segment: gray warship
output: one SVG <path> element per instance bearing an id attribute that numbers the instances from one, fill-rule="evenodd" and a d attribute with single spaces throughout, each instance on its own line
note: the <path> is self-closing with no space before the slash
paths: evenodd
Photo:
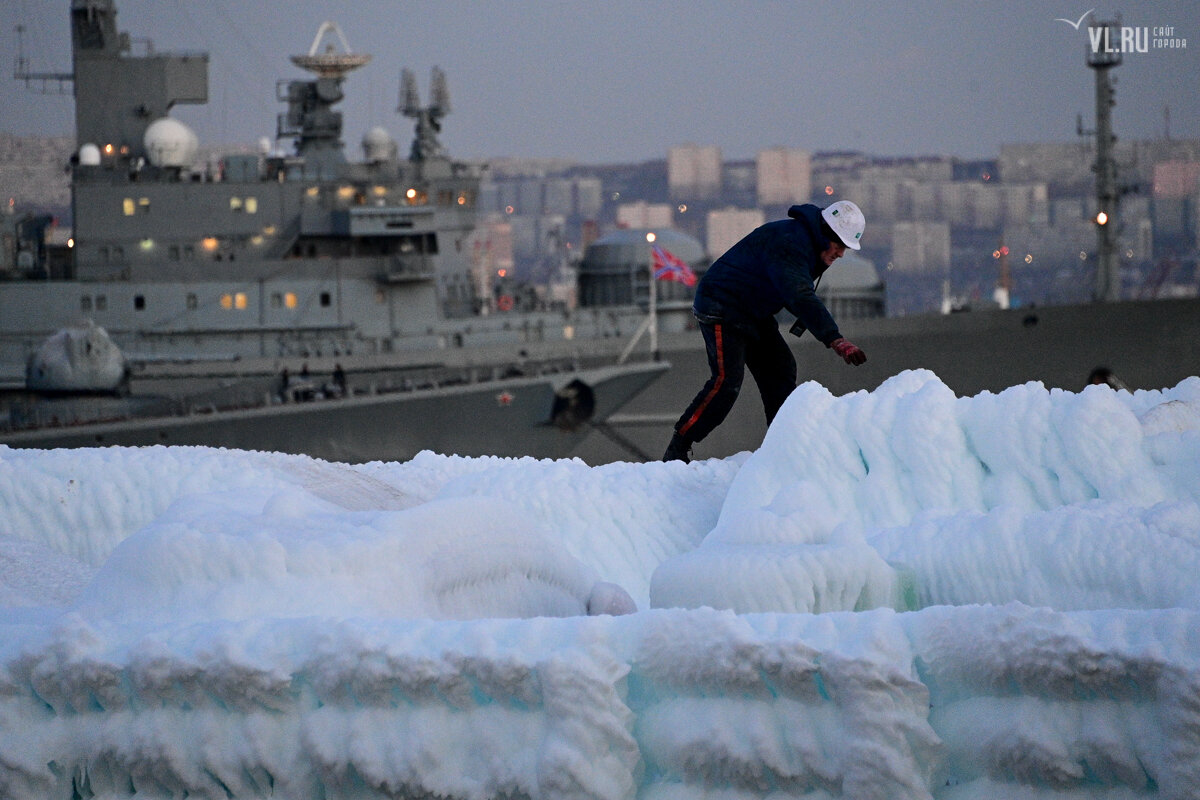
<path id="1" fill-rule="evenodd" d="M 631 281 L 630 265 L 649 256 L 636 231 L 627 231 L 610 274 L 581 276 L 581 294 L 598 300 L 574 313 L 491 312 L 471 271 L 469 244 L 481 174 L 446 155 L 437 136 L 450 102 L 441 73 L 434 71 L 429 104 L 421 103 L 414 78 L 404 72 L 398 110 L 414 121 L 414 142 L 404 158 L 381 129 L 364 136 L 364 161 L 352 163 L 345 157 L 338 104 L 346 74 L 366 64 L 367 55 L 351 53 L 334 25 L 322 26 L 308 53 L 293 60 L 313 77 L 280 83 L 278 134 L 295 145 L 291 152 L 231 153 L 216 168 L 191 165 L 195 141 L 168 113 L 174 104 L 207 100 L 207 56 L 199 54 L 132 53 L 109 0 L 72 0 L 71 21 L 77 135 L 72 171 L 74 247 L 48 248 L 36 223 L 5 222 L 7 262 L 0 262 L 0 380 L 11 386 L 0 421 L 0 444 L 35 447 L 176 444 L 279 450 L 343 461 L 404 460 L 424 449 L 467 455 L 581 457 L 592 463 L 659 456 L 679 411 L 708 375 L 705 354 L 682 286 L 667 286 L 653 317 L 653 284 L 642 271 Z M 1030 382 L 1078 392 L 1095 366 L 1110 366 L 1130 389 L 1160 389 L 1200 373 L 1200 298 L 1116 301 L 1109 269 L 1093 303 L 892 317 L 856 317 L 837 308 L 838 282 L 853 273 L 840 263 L 820 288 L 845 333 L 870 355 L 866 365 L 851 370 L 810 338 L 790 340 L 802 380 L 816 380 L 836 394 L 871 389 L 905 369 L 932 369 L 955 394 L 970 395 Z M 695 452 L 696 458 L 719 457 L 757 447 L 766 431 L 760 408 L 749 398 Z M 1088 64 L 1096 70 L 1098 124 L 1110 107 L 1108 64 Z M 1099 203 L 1115 203 L 1110 169 L 1097 169 Z M 122 354 L 117 366 L 100 359 L 111 344 Z M 637 330 L 649 331 L 650 347 L 634 348 Z M 873 277 L 843 291 L 878 290 Z M 90 380 L 107 394 L 80 395 Z M 700 272 L 704 253 L 685 255 Z"/>
<path id="2" fill-rule="evenodd" d="M 424 449 L 469 455 L 561 457 L 670 365 L 657 360 L 618 360 L 615 340 L 554 314 L 485 314 L 468 256 L 481 168 L 451 160 L 437 138 L 450 103 L 444 75 L 434 67 L 429 102 L 423 105 L 411 71 L 402 72 L 400 112 L 415 121 L 412 148 L 405 158 L 382 128 L 364 136 L 364 161 L 346 158 L 339 104 L 347 74 L 367 64 L 371 56 L 352 52 L 335 23 L 322 24 L 308 52 L 291 58 L 309 77 L 280 82 L 277 140 L 292 140 L 293 150 L 281 155 L 265 141 L 259 152 L 226 154 L 217 165 L 196 166 L 197 137 L 169 114 L 175 104 L 207 102 L 207 54 L 133 53 L 129 36 L 118 30 L 113 0 L 72 0 L 70 13 L 73 69 L 58 78 L 74 82 L 76 149 L 71 165 L 73 237 L 68 248 L 49 248 L 36 228 L 6 225 L 8 267 L 0 286 L 0 375 L 8 385 L 0 443 L 29 447 L 176 444 L 279 450 L 347 461 L 403 460 Z"/>

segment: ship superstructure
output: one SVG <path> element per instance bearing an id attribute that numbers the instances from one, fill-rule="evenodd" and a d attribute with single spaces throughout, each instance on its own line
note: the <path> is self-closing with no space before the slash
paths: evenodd
<path id="1" fill-rule="evenodd" d="M 393 350 L 444 346 L 454 336 L 442 322 L 470 316 L 478 306 L 465 241 L 473 229 L 480 170 L 448 158 L 437 139 L 438 120 L 450 109 L 444 76 L 435 68 L 431 104 L 422 107 L 412 75 L 406 71 L 400 110 L 415 119 L 416 133 L 412 150 L 402 159 L 384 129 L 372 129 L 364 139 L 365 161 L 351 162 L 345 158 L 339 104 L 347 74 L 370 58 L 351 52 L 336 24 L 324 23 L 308 53 L 292 59 L 311 75 L 279 83 L 278 96 L 287 106 L 278 119 L 278 139 L 293 146 L 282 155 L 267 143 L 258 151 L 228 154 L 217 164 L 197 164 L 195 134 L 168 113 L 176 104 L 206 102 L 208 58 L 202 54 L 131 53 L 129 36 L 118 32 L 113 0 L 74 0 L 71 11 L 78 152 L 72 163 L 73 249 L 48 282 L 14 282 L 0 296 L 4 362 L 20 362 L 37 342 L 64 325 L 88 319 L 105 328 L 132 358 L 164 358 L 219 354 L 238 357 L 389 352 Z"/>
<path id="2" fill-rule="evenodd" d="M 114 0 L 71 0 L 73 71 L 58 78 L 75 83 L 77 142 L 71 165 L 73 242 L 66 254 L 47 251 L 39 226 L 6 217 L 5 241 L 15 253 L 0 281 L 0 382 L 8 390 L 0 442 L 43 447 L 101 444 L 210 444 L 363 460 L 410 457 L 424 448 L 467 454 L 564 456 L 587 432 L 668 368 L 666 363 L 615 365 L 618 339 L 582 349 L 569 341 L 577 328 L 556 314 L 488 314 L 473 281 L 469 239 L 474 229 L 481 168 L 451 159 L 437 137 L 450 105 L 445 75 L 434 67 L 426 105 L 411 71 L 403 70 L 397 111 L 414 121 L 413 145 L 403 156 L 384 128 L 366 132 L 361 162 L 346 158 L 339 104 L 348 74 L 370 62 L 370 55 L 352 52 L 336 23 L 322 23 L 308 52 L 291 58 L 308 76 L 278 82 L 277 141 L 200 164 L 195 133 L 169 113 L 176 104 L 207 101 L 207 55 L 133 52 L 129 36 L 118 31 Z M 88 345 L 96 336 L 120 348 L 122 358 L 113 378 L 87 385 L 86 376 L 102 374 Z M 45 400 L 46 393 L 132 392 L 132 397 Z M 309 365 L 332 380 L 310 378 Z"/>

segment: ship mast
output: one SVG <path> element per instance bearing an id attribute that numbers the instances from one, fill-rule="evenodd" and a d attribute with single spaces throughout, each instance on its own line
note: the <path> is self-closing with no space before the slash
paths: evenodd
<path id="1" fill-rule="evenodd" d="M 1122 57 L 1119 47 L 1115 50 L 1110 46 L 1114 40 L 1119 41 L 1112 33 L 1120 30 L 1118 20 L 1099 23 L 1089 28 L 1103 30 L 1103 36 L 1093 39 L 1087 55 L 1087 64 L 1095 73 L 1095 127 L 1096 159 L 1092 168 L 1095 175 L 1097 214 L 1095 218 L 1098 238 L 1097 267 L 1093 298 L 1096 302 L 1112 302 L 1120 300 L 1120 281 L 1116 247 L 1117 215 L 1119 196 L 1113 152 L 1116 138 L 1112 130 L 1111 112 L 1115 102 L 1114 79 L 1109 70 L 1121 63 Z"/>
<path id="2" fill-rule="evenodd" d="M 290 57 L 293 63 L 316 76 L 315 80 L 304 81 L 294 80 L 287 83 L 285 93 L 281 84 L 277 89 L 279 99 L 288 102 L 288 111 L 277 118 L 277 139 L 295 135 L 296 154 L 304 159 L 311 174 L 332 179 L 346 162 L 342 147 L 342 115 L 332 108 L 343 99 L 342 84 L 348 73 L 363 66 L 370 61 L 371 55 L 352 53 L 337 23 L 326 21 L 321 24 L 307 54 Z"/>

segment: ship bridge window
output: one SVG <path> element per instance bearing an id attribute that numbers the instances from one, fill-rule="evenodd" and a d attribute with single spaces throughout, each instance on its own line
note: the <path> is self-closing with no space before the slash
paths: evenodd
<path id="1" fill-rule="evenodd" d="M 329 307 L 331 304 L 331 297 L 330 293 L 326 292 L 322 292 L 320 295 L 320 305 L 323 307 Z"/>
<path id="2" fill-rule="evenodd" d="M 424 205 L 428 203 L 428 196 L 426 192 L 415 188 L 409 188 L 405 194 L 406 203 L 409 205 Z"/>
<path id="3" fill-rule="evenodd" d="M 144 310 L 146 305 L 145 297 L 142 295 L 135 295 L 133 301 L 134 309 L 138 311 Z"/>
<path id="4" fill-rule="evenodd" d="M 243 310 L 247 308 L 248 300 L 247 295 L 243 292 L 231 293 L 227 293 L 222 295 L 220 299 L 220 304 L 223 309 L 228 310 L 234 309 Z"/>

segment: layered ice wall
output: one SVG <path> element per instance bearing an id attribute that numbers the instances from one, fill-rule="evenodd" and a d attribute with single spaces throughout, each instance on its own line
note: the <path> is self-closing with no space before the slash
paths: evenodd
<path id="1" fill-rule="evenodd" d="M 1200 784 L 1200 683 L 1196 612 L 1064 612 L 1015 606 L 935 607 L 908 615 L 885 610 L 807 615 L 741 615 L 711 610 L 659 610 L 618 617 L 443 622 L 353 618 L 290 618 L 158 627 L 91 623 L 73 615 L 34 635 L 19 631 L 20 649 L 6 641 L 0 687 L 0 795 L 11 797 L 315 797 L 748 798 L 1191 798 Z"/>
<path id="2" fill-rule="evenodd" d="M 297 457 L 188 447 L 0 453 L 0 797 L 635 798 L 1195 798 L 1200 786 L 1200 378 L 1162 392 L 1048 392 L 1038 385 L 958 399 L 929 373 L 906 373 L 874 391 L 835 398 L 813 384 L 796 390 L 757 453 L 692 464 L 610 464 L 420 456 L 410 462 L 349 467 Z"/>
<path id="3" fill-rule="evenodd" d="M 772 426 L 761 449 L 750 458 L 733 481 L 717 524 L 698 547 L 664 562 L 654 573 L 650 599 L 655 606 L 716 607 L 740 611 L 820 612 L 890 606 L 901 610 L 940 604 L 1020 602 L 1063 609 L 1200 607 L 1196 581 L 1200 564 L 1200 468 L 1195 445 L 1200 433 L 1200 379 L 1191 379 L 1169 393 L 1141 392 L 1136 396 L 1094 386 L 1078 394 L 1045 390 L 1039 383 L 1013 387 L 1000 394 L 958 398 L 929 372 L 913 371 L 896 376 L 876 390 L 836 398 L 816 383 L 799 386 L 781 412 L 787 423 Z"/>

